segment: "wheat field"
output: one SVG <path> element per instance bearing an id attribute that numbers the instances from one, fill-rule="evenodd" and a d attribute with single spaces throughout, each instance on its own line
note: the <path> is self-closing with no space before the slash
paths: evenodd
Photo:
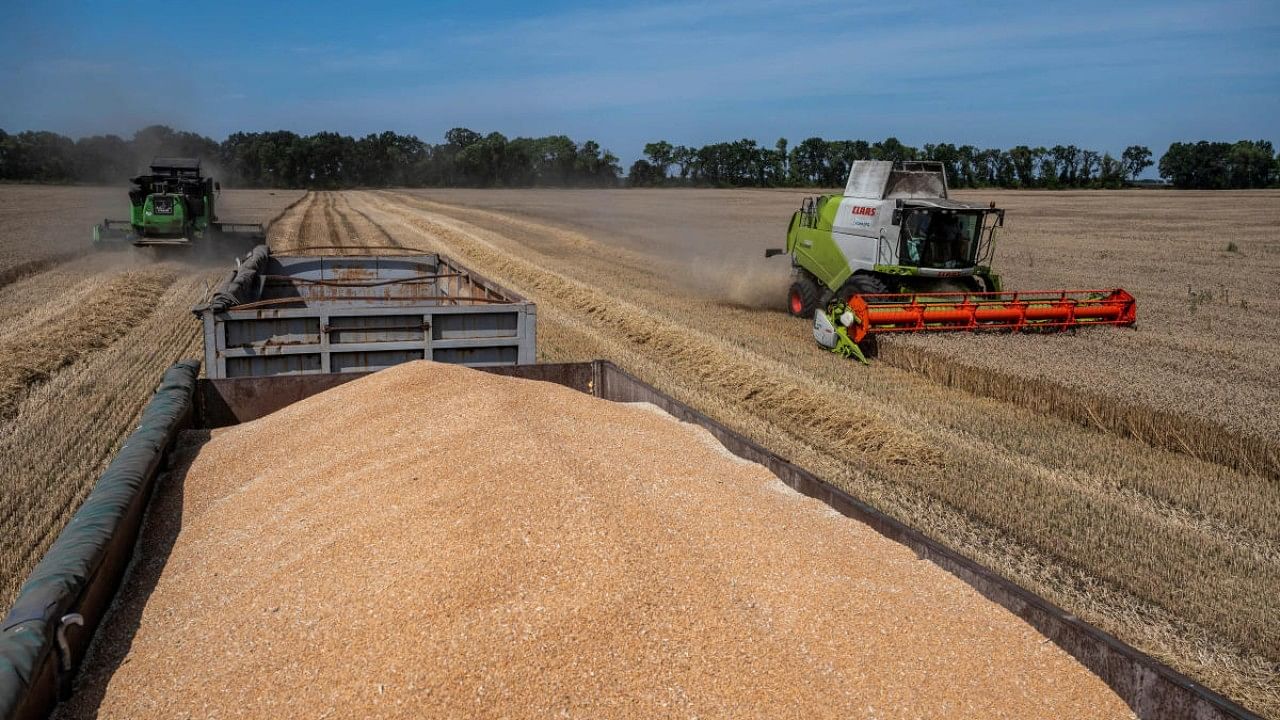
<path id="1" fill-rule="evenodd" d="M 804 192 L 751 190 L 553 191 L 244 192 L 232 198 L 263 221 L 279 213 L 269 235 L 276 251 L 317 252 L 391 246 L 440 251 L 539 303 L 539 360 L 572 362 L 604 357 L 887 512 L 1259 712 L 1280 716 L 1280 436 L 1280 366 L 1273 352 L 1280 337 L 1280 193 L 1073 192 L 1069 193 L 964 193 L 1009 208 L 996 260 L 1009 288 L 1124 287 L 1139 297 L 1137 329 L 1094 329 L 1054 336 L 976 336 L 957 334 L 887 338 L 871 368 L 840 360 L 812 343 L 807 323 L 780 312 L 789 272 L 785 259 L 763 260 L 763 248 L 781 245 L 787 221 Z M 25 338 L 56 338 L 65 326 L 73 342 L 41 347 L 20 370 L 0 367 L 0 446 L 13 467 L 0 481 L 14 526 L 0 552 L 5 602 L 85 493 L 171 358 L 198 354 L 197 325 L 187 312 L 216 272 L 155 263 L 109 269 L 74 259 L 49 261 L 0 288 L 0 347 L 26 353 Z M 91 316 L 65 310 L 108 297 L 122 304 L 128 327 L 94 332 Z M 0 258 L 25 259 L 0 241 Z M 0 187 L 0 210 L 11 205 Z"/>

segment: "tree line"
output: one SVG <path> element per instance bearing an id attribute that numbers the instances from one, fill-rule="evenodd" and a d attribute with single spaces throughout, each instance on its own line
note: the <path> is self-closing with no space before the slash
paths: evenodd
<path id="1" fill-rule="evenodd" d="M 910 147 L 892 137 L 880 142 L 830 140 L 814 137 L 791 147 L 784 137 L 768 148 L 749 138 L 697 147 L 675 146 L 665 140 L 645 145 L 644 157 L 632 164 L 628 178 L 631 185 L 691 184 L 696 185 L 774 187 L 838 187 L 844 184 L 853 161 L 860 160 L 931 160 L 943 163 L 951 187 L 1058 188 L 1120 188 L 1135 181 L 1153 163 L 1151 149 L 1140 145 L 1128 146 L 1118 157 L 1073 145 L 1057 145 L 1050 148 L 1021 145 L 1006 150 L 944 143 Z M 1280 185 L 1280 160 L 1269 141 L 1245 141 L 1234 143 L 1174 143 L 1159 162 L 1158 173 L 1178 188 L 1259 188 Z"/>
<path id="2" fill-rule="evenodd" d="M 246 187 L 529 187 L 698 186 L 731 187 L 839 187 L 845 183 L 851 163 L 857 160 L 935 160 L 945 165 L 951 187 L 1064 188 L 1119 188 L 1131 183 L 1154 164 L 1150 148 L 1134 144 L 1117 155 L 1074 146 L 990 148 L 943 143 L 911 147 L 892 137 L 882 141 L 807 139 L 793 146 L 781 138 L 771 147 L 749 139 L 690 147 L 663 141 L 648 143 L 624 177 L 618 157 L 591 139 L 580 143 L 564 135 L 509 139 L 497 131 L 485 135 L 466 128 L 451 129 L 439 145 L 389 131 L 357 138 L 327 131 L 304 136 L 288 131 L 235 133 L 221 141 L 159 125 L 141 129 L 129 140 L 112 134 L 74 139 L 49 131 L 0 132 L 0 180 L 55 183 L 116 183 L 143 172 L 154 156 L 201 157 L 212 174 L 227 184 Z M 1174 187 L 1212 189 L 1273 187 L 1280 183 L 1280 158 L 1269 141 L 1173 143 L 1155 167 Z"/>
<path id="3" fill-rule="evenodd" d="M 76 140 L 44 130 L 8 134 L 0 129 L 0 180 L 57 183 L 117 183 L 144 172 L 156 156 L 199 157 L 210 175 L 229 185 L 245 187 L 299 188 L 386 187 L 395 186 L 428 187 L 559 186 L 570 187 L 608 187 L 618 185 L 622 173 L 617 157 L 592 140 L 579 143 L 564 135 L 509 139 L 496 131 L 485 135 L 460 127 L 446 132 L 444 144 L 429 144 L 412 135 L 385 132 L 357 138 L 327 131 L 305 136 L 288 131 L 234 133 L 221 142 L 194 133 L 177 131 L 165 126 L 149 126 L 128 139 L 113 135 L 87 137 Z"/>

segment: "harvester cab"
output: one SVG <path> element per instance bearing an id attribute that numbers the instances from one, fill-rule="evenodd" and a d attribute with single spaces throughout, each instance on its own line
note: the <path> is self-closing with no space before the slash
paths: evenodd
<path id="1" fill-rule="evenodd" d="M 944 166 L 937 162 L 854 161 L 844 194 L 806 198 L 789 223 L 785 249 L 766 249 L 766 257 L 789 254 L 794 271 L 786 302 L 792 315 L 814 318 L 814 339 L 838 354 L 865 360 L 860 345 L 874 333 L 955 330 L 1057 330 L 1087 324 L 1132 325 L 1136 315 L 1136 301 L 1122 290 L 1005 292 L 999 275 L 992 268 L 997 232 L 1004 224 L 1004 212 L 992 203 L 985 205 L 950 199 Z"/>
<path id="2" fill-rule="evenodd" d="M 1003 224 L 1003 209 L 949 199 L 945 172 L 940 162 L 854 161 L 844 194 L 807 198 L 791 220 L 785 249 L 769 250 L 766 255 L 791 254 L 797 273 L 788 299 L 789 311 L 798 316 L 807 316 L 836 297 L 846 300 L 853 294 L 944 291 L 999 291 L 1001 281 L 988 264 L 993 254 L 997 228 Z"/>
<path id="3" fill-rule="evenodd" d="M 218 220 L 215 210 L 221 186 L 212 179 L 201 175 L 200 160 L 185 158 L 155 158 L 150 167 L 150 174 L 137 176 L 131 179 L 129 220 L 107 220 L 93 228 L 94 246 L 105 247 L 127 243 L 143 247 L 187 247 L 200 240 L 237 241 L 236 250 L 242 244 L 255 244 L 263 241 L 265 234 L 261 224 L 223 223 Z"/>

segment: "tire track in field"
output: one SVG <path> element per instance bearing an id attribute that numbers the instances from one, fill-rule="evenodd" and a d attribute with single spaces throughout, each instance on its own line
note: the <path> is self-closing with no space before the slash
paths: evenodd
<path id="1" fill-rule="evenodd" d="M 354 205 L 351 201 L 349 193 L 343 192 L 340 197 L 346 210 L 339 208 L 344 225 L 352 236 L 364 241 L 362 245 L 366 247 L 383 247 L 404 248 L 401 242 L 388 232 L 383 226 L 372 219 L 368 214 Z M 357 225 L 366 227 L 366 231 L 362 233 L 357 229 Z M 347 210 L 354 214 L 360 219 L 356 220 L 348 215 Z M 376 236 L 378 244 L 373 243 Z"/>
<path id="2" fill-rule="evenodd" d="M 317 236 L 322 229 L 330 247 L 341 249 L 347 247 L 340 229 L 340 220 L 336 211 L 335 193 L 330 191 L 322 192 L 322 207 L 324 219 L 323 225 L 316 229 Z"/>
<path id="3" fill-rule="evenodd" d="M 269 223 L 267 233 L 268 243 L 274 252 L 291 252 L 302 246 L 302 237 L 308 220 L 314 209 L 318 193 L 309 190 L 303 197 L 291 204 L 279 215 Z"/>
<path id="4" fill-rule="evenodd" d="M 296 208 L 301 205 L 312 202 L 313 200 L 311 191 L 303 192 L 303 193 L 283 208 L 274 216 L 267 221 L 264 225 L 264 233 L 269 237 L 278 224 L 282 223 L 296 214 Z"/>

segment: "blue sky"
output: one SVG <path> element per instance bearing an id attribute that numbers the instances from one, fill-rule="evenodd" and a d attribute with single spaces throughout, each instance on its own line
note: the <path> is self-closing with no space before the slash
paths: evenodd
<path id="1" fill-rule="evenodd" d="M 515 136 L 565 133 L 579 140 L 594 138 L 629 162 L 650 139 L 692 144 L 749 137 L 771 144 L 780 136 L 796 142 L 810 136 L 876 140 L 893 135 L 910 144 L 945 141 L 990 147 L 1067 143 L 1116 152 L 1137 142 L 1160 154 L 1173 139 L 1280 139 L 1280 2 L 1167 2 L 973 3 L 934 1 L 717 0 L 695 3 L 321 2 L 275 5 L 261 2 L 119 3 L 4 3 L 0 25 L 0 129 L 50 129 L 75 136 L 109 132 L 124 134 L 155 122 L 221 137 L 235 130 L 337 131 L 358 135 L 390 128 L 436 142 L 454 125 Z"/>

